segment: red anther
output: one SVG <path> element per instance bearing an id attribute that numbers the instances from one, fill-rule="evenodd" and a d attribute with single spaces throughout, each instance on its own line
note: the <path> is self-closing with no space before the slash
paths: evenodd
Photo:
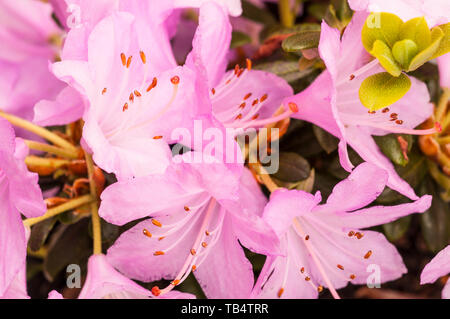
<path id="1" fill-rule="evenodd" d="M 353 75 L 352 73 L 350 76 L 350 81 L 354 79 L 355 77 L 354 73 Z"/>
<path id="2" fill-rule="evenodd" d="M 126 67 L 129 68 L 132 60 L 132 56 L 131 56 L 129 57 L 128 58 L 126 63 Z"/>
<path id="3" fill-rule="evenodd" d="M 246 61 L 247 70 L 251 70 L 252 68 L 252 62 L 251 60 L 247 58 Z"/>
<path id="4" fill-rule="evenodd" d="M 104 88 L 102 91 L 102 95 L 106 93 L 107 92 L 107 88 Z"/>
<path id="5" fill-rule="evenodd" d="M 344 270 L 344 267 L 342 265 L 338 264 L 337 267 L 338 268 L 341 270 Z"/>
<path id="6" fill-rule="evenodd" d="M 244 103 L 243 101 L 239 106 L 239 108 L 244 108 L 246 105 L 245 101 Z"/>
<path id="7" fill-rule="evenodd" d="M 128 108 L 128 103 L 125 103 L 123 107 L 123 112 L 127 110 Z"/>
<path id="8" fill-rule="evenodd" d="M 215 88 L 212 88 L 211 91 L 213 95 L 214 95 L 216 91 Z"/>
<path id="9" fill-rule="evenodd" d="M 153 139 L 158 140 L 158 139 L 162 139 L 164 137 L 160 135 L 158 136 L 154 136 Z M 161 227 L 160 225 L 159 227 Z"/>
<path id="10" fill-rule="evenodd" d="M 134 90 L 134 95 L 138 97 L 141 97 L 141 93 L 137 90 Z"/>
<path id="11" fill-rule="evenodd" d="M 243 100 L 245 100 L 249 98 L 252 94 L 253 93 L 248 93 L 244 96 Z"/>
<path id="12" fill-rule="evenodd" d="M 153 286 L 155 287 L 152 287 L 151 291 L 154 296 L 159 296 L 161 293 L 161 291 L 158 286 Z"/>
<path id="13" fill-rule="evenodd" d="M 176 85 L 179 84 L 180 80 L 179 76 L 175 76 L 171 78 L 171 80 L 172 84 Z"/>
<path id="14" fill-rule="evenodd" d="M 121 53 L 120 55 L 122 64 L 124 65 L 122 66 L 126 66 L 127 60 L 126 62 L 126 57 L 124 53 Z"/>
<path id="15" fill-rule="evenodd" d="M 153 255 L 156 256 L 164 255 L 165 253 L 162 251 L 155 251 Z"/>
<path id="16" fill-rule="evenodd" d="M 259 99 L 255 99 L 252 103 L 252 106 L 255 106 L 259 101 Z"/>
<path id="17" fill-rule="evenodd" d="M 143 63 L 144 65 L 146 62 L 146 56 L 144 52 L 142 51 L 140 51 L 140 56 Z"/>
<path id="18" fill-rule="evenodd" d="M 188 212 L 189 210 L 190 212 L 190 208 L 188 206 L 184 206 L 184 210 Z"/>
<path id="19" fill-rule="evenodd" d="M 277 294 L 278 298 L 282 298 L 281 297 L 284 291 L 284 288 L 280 288 Z"/>
<path id="20" fill-rule="evenodd" d="M 372 255 L 372 251 L 370 249 L 364 256 L 365 259 L 367 259 Z"/>
<path id="21" fill-rule="evenodd" d="M 143 229 L 143 234 L 148 237 L 151 238 L 152 236 L 152 235 L 147 229 Z"/>
<path id="22" fill-rule="evenodd" d="M 435 127 L 438 133 L 440 133 L 442 131 L 442 127 L 440 123 L 439 122 L 435 122 Z"/>
<path id="23" fill-rule="evenodd" d="M 292 102 L 290 102 L 289 101 L 288 106 L 291 111 L 291 112 L 296 113 L 300 110 L 299 109 L 296 103 Z"/>
<path id="24" fill-rule="evenodd" d="M 260 98 L 260 102 L 264 102 L 267 98 L 268 96 L 269 95 L 265 94 Z"/>
<path id="25" fill-rule="evenodd" d="M 154 77 L 151 84 L 149 85 L 146 91 L 148 92 L 155 87 L 156 87 L 157 83 L 157 79 L 158 78 Z"/>
<path id="26" fill-rule="evenodd" d="M 234 68 L 234 72 L 236 76 L 240 70 L 240 68 L 238 64 L 236 64 Z"/>

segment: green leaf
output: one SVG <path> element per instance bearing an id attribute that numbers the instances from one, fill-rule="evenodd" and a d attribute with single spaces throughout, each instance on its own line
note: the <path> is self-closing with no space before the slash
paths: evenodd
<path id="1" fill-rule="evenodd" d="M 400 18 L 393 14 L 381 12 L 370 14 L 366 20 L 361 33 L 363 45 L 368 52 L 371 52 L 374 44 L 377 39 L 383 42 L 391 48 L 392 48 L 395 43 L 398 39 L 401 28 L 403 22 Z"/>
<path id="2" fill-rule="evenodd" d="M 410 160 L 405 158 L 403 151 L 398 140 L 399 135 L 395 134 L 390 134 L 383 136 L 373 136 L 375 141 L 380 148 L 383 153 L 397 165 L 406 166 Z M 402 134 L 401 136 L 408 142 L 408 151 L 412 149 L 413 139 L 411 135 Z"/>
<path id="3" fill-rule="evenodd" d="M 421 191 L 422 194 L 430 194 L 433 196 L 431 208 L 425 212 L 420 216 L 421 220 L 421 228 L 423 237 L 428 248 L 434 253 L 436 253 L 446 246 L 450 239 L 450 209 L 448 203 L 447 203 L 441 199 L 437 185 L 430 179 L 426 179 Z"/>
<path id="4" fill-rule="evenodd" d="M 423 50 L 429 46 L 431 42 L 431 33 L 426 21 L 424 17 L 418 17 L 409 20 L 402 25 L 399 36 L 400 40 L 408 39 L 412 41 L 416 44 L 419 51 Z"/>
<path id="5" fill-rule="evenodd" d="M 47 279 L 52 282 L 60 272 L 64 270 L 69 264 L 77 264 L 81 266 L 86 264 L 88 258 L 92 252 L 92 241 L 88 234 L 88 229 L 89 219 L 84 219 L 77 223 L 69 226 L 61 225 L 52 236 L 48 249 L 48 253 L 44 261 L 44 274 Z"/>
<path id="6" fill-rule="evenodd" d="M 338 139 L 334 136 L 323 129 L 319 127 L 314 125 L 313 128 L 314 135 L 316 136 L 317 140 L 322 148 L 329 154 L 336 150 L 338 147 L 339 139 Z"/>
<path id="7" fill-rule="evenodd" d="M 402 67 L 403 68 L 407 68 L 410 63 L 419 51 L 419 50 L 415 42 L 409 39 L 404 39 L 406 40 L 397 41 L 394 45 L 393 50 L 392 48 L 392 53 L 395 59 Z"/>
<path id="8" fill-rule="evenodd" d="M 251 43 L 252 40 L 251 39 L 248 35 L 242 32 L 238 31 L 233 31 L 232 33 L 232 37 L 230 47 L 232 49 Z"/>
<path id="9" fill-rule="evenodd" d="M 311 168 L 307 160 L 301 156 L 296 153 L 290 152 L 280 152 L 279 163 L 279 169 L 277 173 L 272 175 L 277 179 L 285 182 L 289 182 L 293 183 L 307 179 L 310 175 Z"/>
<path id="10" fill-rule="evenodd" d="M 247 18 L 247 19 L 261 23 L 265 25 L 273 25 L 277 23 L 277 22 L 273 15 L 268 11 L 258 7 L 246 0 L 242 0 L 242 8 L 243 10 L 242 17 Z"/>
<path id="11" fill-rule="evenodd" d="M 402 69 L 400 65 L 396 61 L 392 53 L 390 48 L 383 42 L 379 40 L 376 40 L 373 45 L 373 49 L 370 53 L 375 57 L 376 57 L 385 70 L 393 76 L 398 77 L 401 73 Z"/>
<path id="12" fill-rule="evenodd" d="M 368 77 L 363 81 L 359 90 L 359 97 L 362 104 L 371 111 L 375 111 L 386 107 L 401 99 L 408 91 L 410 89 L 411 83 L 410 79 L 404 73 L 395 78 L 386 72 L 381 72 Z"/>
<path id="13" fill-rule="evenodd" d="M 422 65 L 427 62 L 435 55 L 439 48 L 441 40 L 444 38 L 444 32 L 438 27 L 434 27 L 431 32 L 431 44 L 426 48 L 417 54 L 412 60 L 408 68 L 408 71 L 414 71 Z"/>
<path id="14" fill-rule="evenodd" d="M 260 64 L 254 66 L 253 69 L 258 70 L 262 70 L 273 73 L 284 79 L 288 82 L 292 82 L 308 76 L 314 71 L 312 68 L 301 71 L 299 71 L 299 65 L 297 61 L 284 61 L 280 60 L 280 61 L 269 62 Z"/>
<path id="15" fill-rule="evenodd" d="M 411 220 L 411 216 L 407 216 L 392 222 L 383 225 L 383 229 L 385 234 L 390 241 L 396 241 L 403 237 L 406 232 L 409 228 Z"/>
<path id="16" fill-rule="evenodd" d="M 54 217 L 53 217 L 36 224 L 36 225 L 31 228 L 30 238 L 29 239 L 28 244 L 29 248 L 33 251 L 38 251 L 44 243 L 46 240 L 49 234 L 53 228 L 58 218 Z"/>
<path id="17" fill-rule="evenodd" d="M 282 45 L 283 50 L 287 52 L 297 52 L 306 49 L 317 48 L 319 44 L 320 35 L 320 31 L 301 31 L 283 40 Z"/>
<path id="18" fill-rule="evenodd" d="M 436 58 L 450 52 L 450 22 L 448 23 L 443 25 L 437 26 L 443 31 L 444 35 L 444 36 L 441 41 L 438 49 L 431 58 L 432 59 Z"/>

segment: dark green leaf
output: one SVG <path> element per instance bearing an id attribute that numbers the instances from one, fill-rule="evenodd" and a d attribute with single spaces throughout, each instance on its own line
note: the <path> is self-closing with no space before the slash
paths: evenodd
<path id="1" fill-rule="evenodd" d="M 273 176 L 281 181 L 288 182 L 296 182 L 307 179 L 309 177 L 311 168 L 307 160 L 301 156 L 295 153 L 289 152 L 280 152 L 279 164 L 279 168 L 278 172 Z"/>
<path id="2" fill-rule="evenodd" d="M 289 52 L 297 52 L 306 49 L 317 48 L 319 43 L 320 35 L 320 31 L 303 31 L 292 35 L 285 39 L 282 43 L 282 47 L 284 51 Z"/>
<path id="3" fill-rule="evenodd" d="M 383 225 L 383 229 L 385 234 L 390 241 L 396 241 L 400 239 L 405 234 L 409 227 L 411 220 L 411 216 L 407 216 L 393 222 L 386 224 Z"/>
<path id="4" fill-rule="evenodd" d="M 53 228 L 57 220 L 57 218 L 53 217 L 36 224 L 31 229 L 30 237 L 28 243 L 29 248 L 33 251 L 38 251 L 47 239 L 48 235 Z"/>
<path id="5" fill-rule="evenodd" d="M 251 39 L 248 35 L 242 32 L 238 31 L 233 31 L 232 33 L 232 37 L 230 47 L 232 49 L 251 43 L 252 40 Z"/>
<path id="6" fill-rule="evenodd" d="M 389 134 L 384 136 L 374 136 L 375 141 L 380 148 L 383 153 L 391 159 L 394 163 L 398 165 L 405 166 L 408 164 L 409 159 L 405 158 L 403 151 L 398 140 L 398 136 L 401 136 L 408 144 L 407 152 L 411 150 L 413 142 L 413 139 L 411 135 L 401 134 L 402 135 L 394 134 Z"/>
<path id="7" fill-rule="evenodd" d="M 323 129 L 319 127 L 314 125 L 313 128 L 314 135 L 315 135 L 321 147 L 329 154 L 336 150 L 338 146 L 339 140 L 334 136 Z"/>

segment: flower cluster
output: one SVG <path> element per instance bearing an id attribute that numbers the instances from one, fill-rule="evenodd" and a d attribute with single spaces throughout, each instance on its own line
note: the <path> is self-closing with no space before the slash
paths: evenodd
<path id="1" fill-rule="evenodd" d="M 301 2 L 278 0 L 279 23 L 265 1 L 215 0 L 49 0 L 0 0 L 0 191 L 0 298 L 27 298 L 39 296 L 25 280 L 33 276 L 32 263 L 39 264 L 48 282 L 63 277 L 67 265 L 84 269 L 67 277 L 67 286 L 46 292 L 48 298 L 200 298 L 200 289 L 191 289 L 195 280 L 207 298 L 318 298 L 326 288 L 334 298 L 341 298 L 338 290 L 349 285 L 377 285 L 398 279 L 409 271 L 385 226 L 412 216 L 428 216 L 435 206 L 450 200 L 450 114 L 447 110 L 449 95 L 450 8 L 447 1 L 408 1 L 342 0 L 341 10 L 316 17 Z M 450 272 L 449 246 L 424 268 L 420 283 L 430 283 Z M 450 241 L 446 236 L 432 251 L 443 249 Z M 434 58 L 438 58 L 440 85 L 429 79 L 438 79 Z M 441 295 L 450 299 L 448 283 Z M 303 144 L 313 136 L 315 144 Z M 422 174 L 413 169 L 426 166 Z M 445 188 L 440 195 L 433 187 Z"/>

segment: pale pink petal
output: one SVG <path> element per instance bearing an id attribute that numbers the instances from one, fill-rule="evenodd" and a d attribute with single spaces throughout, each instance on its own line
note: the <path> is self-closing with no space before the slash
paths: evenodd
<path id="1" fill-rule="evenodd" d="M 388 223 L 413 213 L 424 213 L 431 205 L 432 196 L 428 195 L 425 195 L 413 202 L 392 206 L 375 206 L 363 209 L 350 213 L 345 213 L 344 209 L 339 215 L 344 225 L 349 228 L 367 228 Z"/>
<path id="2" fill-rule="evenodd" d="M 235 76 L 234 71 L 228 71 L 214 89 L 214 93 L 210 94 L 213 107 L 213 113 L 215 117 L 227 126 L 237 127 L 241 126 L 251 126 L 252 120 L 263 120 L 272 117 L 281 106 L 284 98 L 293 94 L 293 90 L 285 80 L 271 73 L 257 70 L 245 70 L 238 78 L 234 78 Z M 236 119 L 240 113 L 241 119 Z"/>
<path id="3" fill-rule="evenodd" d="M 450 271 L 450 245 L 439 252 L 425 267 L 422 272 L 420 280 L 422 284 L 426 284 L 435 282 L 438 278 L 447 275 Z"/>
<path id="4" fill-rule="evenodd" d="M 263 217 L 266 222 L 271 225 L 271 226 L 280 237 L 291 227 L 293 218 L 309 213 L 313 209 L 320 203 L 321 199 L 320 191 L 313 195 L 302 191 L 282 189 L 279 189 L 272 192 L 269 203 L 265 206 Z"/>
<path id="5" fill-rule="evenodd" d="M 231 26 L 226 13 L 222 7 L 212 2 L 207 2 L 201 6 L 199 20 L 199 24 L 193 40 L 193 49 L 187 58 L 186 65 L 194 69 L 203 68 L 206 72 L 208 83 L 211 88 L 217 85 L 224 73 L 227 65 L 227 54 L 231 39 Z"/>
<path id="6" fill-rule="evenodd" d="M 93 255 L 89 258 L 88 267 L 88 272 L 86 280 L 78 298 L 81 299 L 96 299 L 107 298 L 111 295 L 122 291 L 144 296 L 150 296 L 151 292 L 122 275 L 113 268 L 108 262 L 105 255 Z"/>
<path id="7" fill-rule="evenodd" d="M 336 185 L 327 200 L 326 204 L 322 206 L 325 209 L 336 209 L 338 206 L 340 210 L 347 211 L 351 211 L 366 206 L 375 200 L 382 193 L 387 181 L 387 172 L 373 164 L 369 163 L 363 163 L 354 169 L 352 173 L 347 178 Z M 352 193 L 352 197 L 348 195 Z"/>
<path id="8" fill-rule="evenodd" d="M 414 200 L 418 198 L 411 186 L 398 175 L 393 165 L 389 160 L 380 150 L 371 136 L 362 129 L 359 129 L 355 127 L 350 127 L 346 129 L 347 131 L 347 140 L 350 146 L 365 160 L 378 166 L 388 172 L 389 176 L 388 179 L 387 186 Z"/>
<path id="9" fill-rule="evenodd" d="M 243 248 L 240 245 L 236 236 L 233 232 L 232 220 L 225 216 L 220 237 L 218 241 L 214 246 L 212 251 L 205 258 L 201 266 L 193 273 L 208 298 L 241 299 L 249 298 L 254 282 L 254 278 L 252 266 L 245 256 Z"/>
<path id="10" fill-rule="evenodd" d="M 437 58 L 438 68 L 439 66 L 440 85 L 445 88 L 450 89 L 450 74 L 449 69 L 450 71 L 450 54 L 446 54 Z"/>
<path id="11" fill-rule="evenodd" d="M 81 118 L 84 112 L 84 102 L 78 92 L 74 89 L 68 86 L 59 93 L 55 100 L 42 100 L 35 105 L 33 122 L 39 125 L 43 126 L 62 125 L 74 122 Z"/>
<path id="12" fill-rule="evenodd" d="M 228 13 L 233 16 L 237 16 L 241 15 L 242 11 L 241 1 L 239 0 L 184 0 L 174 0 L 174 5 L 175 7 L 184 8 L 195 7 L 199 8 L 200 7 L 205 3 L 211 2 L 213 1 L 221 5 L 228 10 Z"/>

